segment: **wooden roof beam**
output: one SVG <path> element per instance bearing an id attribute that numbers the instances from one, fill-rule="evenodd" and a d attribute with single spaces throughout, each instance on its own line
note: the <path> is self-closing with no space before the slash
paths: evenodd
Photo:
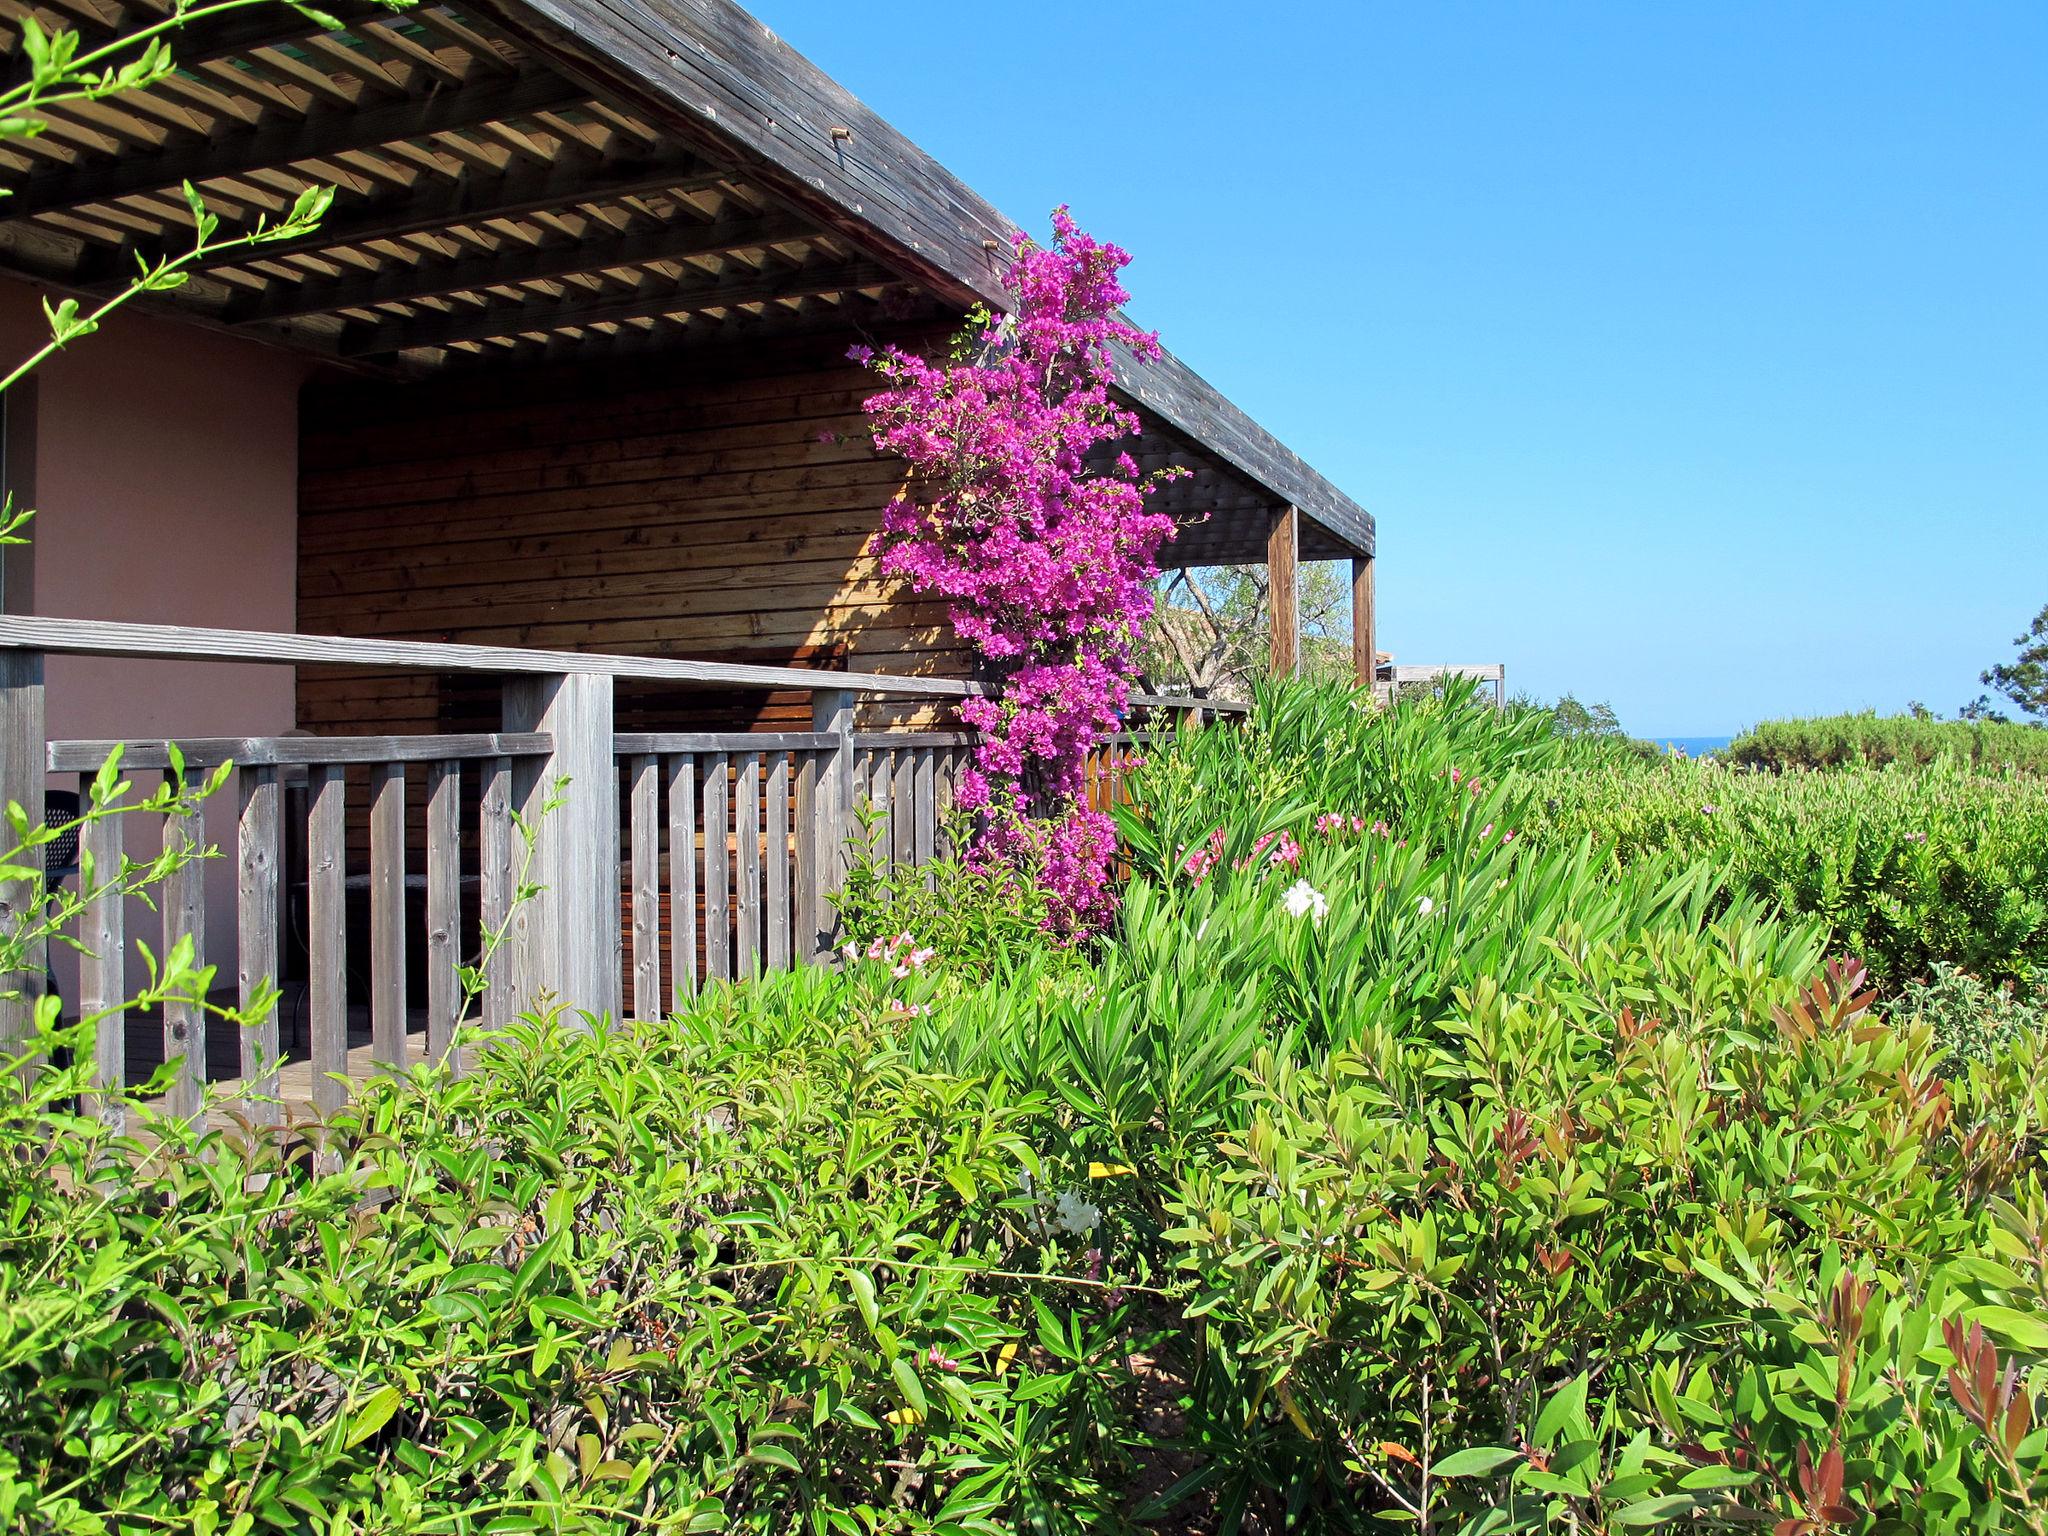
<path id="1" fill-rule="evenodd" d="M 494 176 L 463 175 L 410 190 L 401 196 L 351 203 L 347 212 L 331 211 L 319 228 L 304 236 L 199 262 L 197 268 L 238 267 L 419 234 L 444 228 L 659 191 L 703 190 L 721 184 L 732 172 L 687 154 L 593 167 L 588 156 L 565 157 L 546 169 L 519 163 Z M 174 231 L 160 239 L 128 242 L 82 261 L 72 283 L 89 288 L 125 282 L 134 273 L 137 253 L 180 244 L 184 232 Z"/>
<path id="2" fill-rule="evenodd" d="M 651 261 L 715 255 L 802 239 L 816 231 L 811 221 L 787 214 L 759 218 L 641 228 L 614 237 L 561 242 L 446 261 L 422 260 L 419 264 L 334 280 L 311 279 L 295 285 L 274 283 L 271 290 L 232 306 L 220 318 L 238 324 L 363 308 L 640 265 Z"/>
<path id="3" fill-rule="evenodd" d="M 687 283 L 581 301 L 552 300 L 524 304 L 487 306 L 483 309 L 351 327 L 342 332 L 337 351 L 344 357 L 369 357 L 418 349 L 593 326 L 885 286 L 898 281 L 891 272 L 866 262 L 815 269 L 798 269 L 734 281 L 699 284 Z"/>
<path id="4" fill-rule="evenodd" d="M 257 48 L 292 43 L 328 31 L 302 13 L 280 4 L 260 4 L 196 20 L 167 34 L 174 64 L 181 69 L 243 55 Z M 79 34 L 81 54 L 131 36 L 154 21 L 148 14 L 132 12 L 116 25 L 97 25 L 67 13 L 63 25 Z M 320 8 L 349 28 L 360 22 L 382 19 L 402 20 L 404 13 L 364 0 L 345 0 L 339 4 L 324 4 Z M 0 89 L 10 90 L 26 82 L 30 74 L 25 57 L 11 54 L 0 72 Z"/>
<path id="5" fill-rule="evenodd" d="M 15 219 L 176 187 L 184 181 L 202 182 L 242 176 L 353 151 L 373 150 L 393 141 L 418 139 L 556 107 L 582 99 L 587 93 L 549 70 L 355 109 L 321 109 L 299 120 L 216 137 L 196 137 L 155 153 L 128 153 L 114 160 L 31 176 L 0 204 L 0 217 Z"/>

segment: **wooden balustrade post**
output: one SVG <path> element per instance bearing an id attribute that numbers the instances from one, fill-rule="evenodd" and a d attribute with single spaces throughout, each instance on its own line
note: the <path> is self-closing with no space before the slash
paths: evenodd
<path id="1" fill-rule="evenodd" d="M 47 752 L 44 685 L 44 659 L 40 652 L 0 649 L 0 809 L 11 803 L 19 805 L 32 828 L 42 825 Z M 42 946 L 37 946 L 21 970 L 0 972 L 0 1002 L 0 1053 L 31 1033 L 34 1009 L 46 986 Z M 35 882 L 0 880 L 0 934 L 15 931 L 34 917 Z M 10 828 L 0 824 L 0 858 L 13 849 L 17 840 Z"/>
<path id="2" fill-rule="evenodd" d="M 806 949 L 814 959 L 827 958 L 837 942 L 838 918 L 830 899 L 840 888 L 849 867 L 848 845 L 853 829 L 854 694 L 846 689 L 817 689 L 812 694 L 813 730 L 837 737 L 831 755 L 821 763 L 813 801 L 815 812 L 810 826 L 801 834 L 813 840 L 816 891 L 804 893 L 810 898 L 804 920 L 811 934 Z"/>
<path id="3" fill-rule="evenodd" d="M 554 747 L 548 755 L 518 758 L 513 773 L 512 800 L 535 840 L 531 880 L 542 889 L 514 913 L 505 948 L 505 974 L 521 1010 L 558 1003 L 571 1009 L 618 1017 L 621 1011 L 620 838 L 618 778 L 614 756 L 614 687 L 608 674 L 570 673 L 513 679 L 504 688 L 504 720 L 507 731 L 550 733 Z M 544 814 L 543 805 L 554 797 L 563 802 Z"/>

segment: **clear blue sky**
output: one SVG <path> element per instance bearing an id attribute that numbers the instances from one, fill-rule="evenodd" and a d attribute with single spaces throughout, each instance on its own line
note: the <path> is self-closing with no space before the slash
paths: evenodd
<path id="1" fill-rule="evenodd" d="M 755 14 L 1034 233 L 1055 202 L 1134 252 L 1132 314 L 1379 518 L 1382 643 L 1405 661 L 1506 661 L 1512 687 L 1610 701 L 1636 734 L 1725 734 L 1761 716 L 1926 703 L 1951 712 L 2048 597 L 2048 4 L 1765 4 L 1175 3 L 1039 0 L 1027 5 L 754 0 Z"/>

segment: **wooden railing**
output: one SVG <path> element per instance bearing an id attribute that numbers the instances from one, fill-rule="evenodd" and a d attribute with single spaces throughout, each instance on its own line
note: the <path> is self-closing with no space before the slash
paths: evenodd
<path id="1" fill-rule="evenodd" d="M 1448 678 L 1465 678 L 1492 684 L 1495 708 L 1505 707 L 1505 669 L 1503 664 L 1418 664 L 1382 666 L 1381 675 L 1374 685 L 1375 697 L 1384 703 L 1393 701 L 1404 687 L 1431 687 Z"/>
<path id="2" fill-rule="evenodd" d="M 485 934 L 503 933 L 481 1004 L 482 1022 L 495 1025 L 552 999 L 594 1013 L 651 1017 L 703 983 L 829 958 L 836 934 L 832 901 L 860 836 L 887 865 L 916 866 L 943 852 L 953 786 L 977 739 L 964 731 L 870 733 L 854 729 L 859 695 L 954 701 L 978 690 L 962 680 L 0 615 L 0 798 L 41 819 L 48 775 L 79 775 L 81 791 L 117 744 L 126 774 L 168 772 L 173 756 L 164 740 L 48 741 L 45 728 L 44 656 L 85 655 L 503 674 L 502 731 L 491 734 L 178 740 L 188 770 L 233 763 L 234 987 L 243 1004 L 295 968 L 291 1001 L 232 1042 L 233 1066 L 209 1072 L 204 1014 L 188 1005 L 100 1030 L 94 1080 L 110 1087 L 147 1074 L 138 1040 L 179 1063 L 167 1106 L 182 1115 L 198 1108 L 208 1077 L 248 1083 L 252 1118 L 274 1118 L 279 1098 L 331 1113 L 347 1095 L 347 1079 L 451 1050 L 461 999 L 457 966 L 477 960 Z M 619 733 L 612 726 L 616 679 L 811 693 L 811 732 Z M 76 1008 L 117 1010 L 128 989 L 129 909 L 105 899 L 86 912 Z M 204 956 L 207 926 L 204 860 L 179 871 L 160 901 L 163 948 L 189 936 Z M 17 1033 L 43 978 L 0 977 L 0 1047 Z M 133 816 L 94 819 L 83 834 L 101 869 L 117 868 Z M 1145 698 L 1153 713 L 1219 715 L 1243 706 Z M 163 836 L 196 846 L 206 839 L 199 815 L 176 815 Z M 26 882 L 0 886 L 0 923 L 19 921 Z M 278 1012 L 305 1029 L 281 1039 Z M 535 894 L 514 901 L 522 874 Z"/>

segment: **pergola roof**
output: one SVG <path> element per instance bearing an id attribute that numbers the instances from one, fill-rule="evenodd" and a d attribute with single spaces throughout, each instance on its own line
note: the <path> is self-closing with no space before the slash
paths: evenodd
<path id="1" fill-rule="evenodd" d="M 944 318 L 978 299 L 999 302 L 1011 222 L 728 0 L 482 0 L 393 11 L 351 0 L 326 7 L 345 27 L 327 32 L 281 3 L 208 17 L 172 36 L 177 73 L 148 90 L 51 112 L 48 132 L 0 151 L 0 267 L 71 291 L 112 292 L 135 271 L 136 258 L 184 248 L 190 223 L 178 184 L 191 179 L 228 225 L 281 213 L 310 181 L 337 187 L 333 209 L 313 235 L 211 258 L 167 303 L 184 317 L 311 353 L 345 369 L 394 375 L 603 357 Z M 1138 458 L 1195 471 L 1162 493 L 1185 528 L 1170 557 L 1185 565 L 1261 559 L 1271 512 L 1290 503 L 1301 509 L 1303 559 L 1372 552 L 1371 517 L 1174 357 L 1124 370 L 1124 390 L 1147 423 Z M 99 42 L 161 19 L 160 0 L 0 0 L 0 19 L 33 12 Z"/>

